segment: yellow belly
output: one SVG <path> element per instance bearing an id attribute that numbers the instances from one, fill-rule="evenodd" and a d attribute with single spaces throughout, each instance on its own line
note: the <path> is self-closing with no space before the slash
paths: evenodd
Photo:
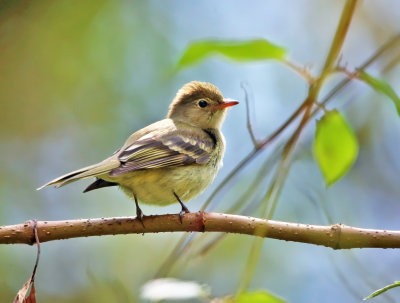
<path id="1" fill-rule="evenodd" d="M 214 166 L 198 165 L 188 166 L 143 170 L 125 174 L 117 177 L 103 176 L 100 178 L 113 182 L 117 182 L 126 194 L 132 198 L 135 194 L 140 203 L 160 205 L 164 206 L 178 202 L 173 193 L 176 193 L 183 202 L 188 201 L 198 195 L 208 187 L 215 177 L 218 169 Z"/>

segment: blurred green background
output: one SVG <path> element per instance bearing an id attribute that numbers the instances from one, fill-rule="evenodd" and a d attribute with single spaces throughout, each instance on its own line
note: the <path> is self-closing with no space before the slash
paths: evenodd
<path id="1" fill-rule="evenodd" d="M 242 39 L 265 38 L 288 49 L 291 60 L 319 71 L 329 48 L 344 2 L 311 0 L 291 1 L 106 1 L 10 1 L 0 0 L 0 142 L 1 146 L 0 195 L 0 225 L 15 224 L 29 219 L 52 220 L 135 215 L 135 205 L 116 189 L 105 189 L 85 194 L 81 193 L 90 181 L 81 181 L 58 190 L 50 188 L 37 192 L 35 188 L 64 173 L 99 161 L 112 153 L 134 131 L 165 116 L 169 104 L 178 88 L 190 80 L 209 81 L 218 86 L 226 97 L 245 100 L 240 81 L 246 81 L 252 88 L 255 108 L 253 115 L 257 138 L 264 138 L 278 127 L 305 98 L 307 85 L 300 77 L 282 65 L 272 62 L 240 64 L 214 58 L 176 74 L 171 72 L 188 43 L 201 39 Z M 310 124 L 300 141 L 292 168 L 283 191 L 274 219 L 313 224 L 329 224 L 325 211 L 333 222 L 368 228 L 399 229 L 400 197 L 400 120 L 391 101 L 373 91 L 364 84 L 355 82 L 335 98 L 328 108 L 340 108 L 354 128 L 360 143 L 360 155 L 350 173 L 330 188 L 326 188 L 311 151 L 314 123 Z M 181 235 L 172 234 L 113 236 L 56 241 L 43 244 L 41 258 L 36 280 L 38 302 L 132 302 L 139 297 L 140 287 L 154 275 Z M 371 249 L 339 251 L 303 244 L 267 239 L 250 289 L 267 289 L 292 302 L 358 302 L 375 289 L 400 279 L 398 251 Z M 367 1 L 360 2 L 344 45 L 342 61 L 352 68 L 357 67 L 381 45 L 400 30 L 400 2 L 395 0 Z M 210 285 L 213 295 L 218 296 L 234 293 L 252 241 L 251 237 L 231 235 L 205 256 L 194 256 L 172 276 Z M 11 302 L 17 291 L 30 276 L 37 248 L 20 245 L 2 245 L 0 249 L 0 302 Z M 252 148 L 245 124 L 245 102 L 231 110 L 223 129 L 228 142 L 224 165 L 213 185 L 203 194 L 187 205 L 196 212 L 215 187 Z M 273 149 L 269 148 L 243 171 L 225 194 L 218 197 L 218 211 L 226 210 L 233 198 L 241 194 L 255 170 Z M 399 48 L 396 55 L 373 64 L 368 71 L 385 79 L 400 93 Z M 143 206 L 144 214 L 177 213 L 179 205 L 162 208 Z M 388 296 L 376 298 L 375 302 L 395 302 L 400 295 L 400 289 L 393 289 Z M 334 77 L 328 87 L 340 77 Z"/>

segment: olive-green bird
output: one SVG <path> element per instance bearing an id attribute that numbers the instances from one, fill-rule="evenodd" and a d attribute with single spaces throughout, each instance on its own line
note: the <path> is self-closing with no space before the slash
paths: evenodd
<path id="1" fill-rule="evenodd" d="M 137 202 L 166 206 L 178 201 L 182 208 L 180 215 L 181 222 L 184 213 L 189 212 L 182 201 L 187 201 L 195 197 L 208 187 L 215 177 L 222 164 L 225 146 L 225 140 L 221 130 L 221 126 L 225 118 L 227 108 L 237 104 L 237 101 L 225 99 L 218 88 L 209 83 L 193 81 L 186 84 L 178 91 L 169 108 L 167 118 L 152 124 L 134 133 L 126 140 L 125 144 L 110 157 L 101 162 L 72 172 L 50 181 L 37 190 L 53 185 L 57 188 L 78 180 L 93 177 L 97 179 L 87 187 L 84 192 L 108 186 L 119 186 L 130 197 L 134 199 L 136 206 L 137 218 L 142 222 L 143 214 Z"/>

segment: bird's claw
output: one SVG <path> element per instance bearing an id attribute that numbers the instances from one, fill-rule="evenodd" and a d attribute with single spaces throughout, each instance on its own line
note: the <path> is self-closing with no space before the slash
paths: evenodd
<path id="1" fill-rule="evenodd" d="M 144 216 L 144 215 L 142 211 L 138 205 L 136 205 L 136 217 L 140 222 L 142 225 L 144 229 L 145 227 L 143 222 Z"/>
<path id="2" fill-rule="evenodd" d="M 186 206 L 184 205 L 182 205 L 182 208 L 179 214 L 180 223 L 182 224 L 183 222 L 183 215 L 186 213 L 190 213 L 190 212 Z"/>

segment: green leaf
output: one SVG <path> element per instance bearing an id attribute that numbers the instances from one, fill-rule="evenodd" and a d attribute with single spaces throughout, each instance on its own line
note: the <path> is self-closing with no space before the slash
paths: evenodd
<path id="1" fill-rule="evenodd" d="M 333 110 L 326 113 L 317 123 L 316 132 L 313 147 L 314 156 L 325 179 L 326 184 L 330 186 L 346 174 L 356 159 L 358 154 L 358 142 L 350 126 L 337 110 Z"/>
<path id="2" fill-rule="evenodd" d="M 232 41 L 210 40 L 191 43 L 183 54 L 178 63 L 177 68 L 180 69 L 197 63 L 212 55 L 218 54 L 229 58 L 233 60 L 243 62 L 250 61 L 271 59 L 282 60 L 286 57 L 286 50 L 265 40 L 261 40 L 238 41 Z"/>
<path id="3" fill-rule="evenodd" d="M 273 295 L 270 293 L 263 291 L 258 291 L 254 292 L 246 292 L 240 293 L 237 297 L 235 301 L 235 303 L 282 303 L 286 302 L 286 301 Z"/>
<path id="4" fill-rule="evenodd" d="M 361 71 L 358 76 L 358 78 L 371 86 L 374 90 L 383 94 L 390 98 L 394 103 L 396 107 L 398 113 L 400 116 L 400 99 L 399 97 L 390 85 L 386 82 L 384 80 L 378 79 L 370 75 L 363 71 Z"/>
<path id="5" fill-rule="evenodd" d="M 400 285 L 400 281 L 395 281 L 394 283 L 386 286 L 382 288 L 375 291 L 365 298 L 362 300 L 367 300 L 375 297 L 383 293 L 392 288 L 399 287 Z"/>

